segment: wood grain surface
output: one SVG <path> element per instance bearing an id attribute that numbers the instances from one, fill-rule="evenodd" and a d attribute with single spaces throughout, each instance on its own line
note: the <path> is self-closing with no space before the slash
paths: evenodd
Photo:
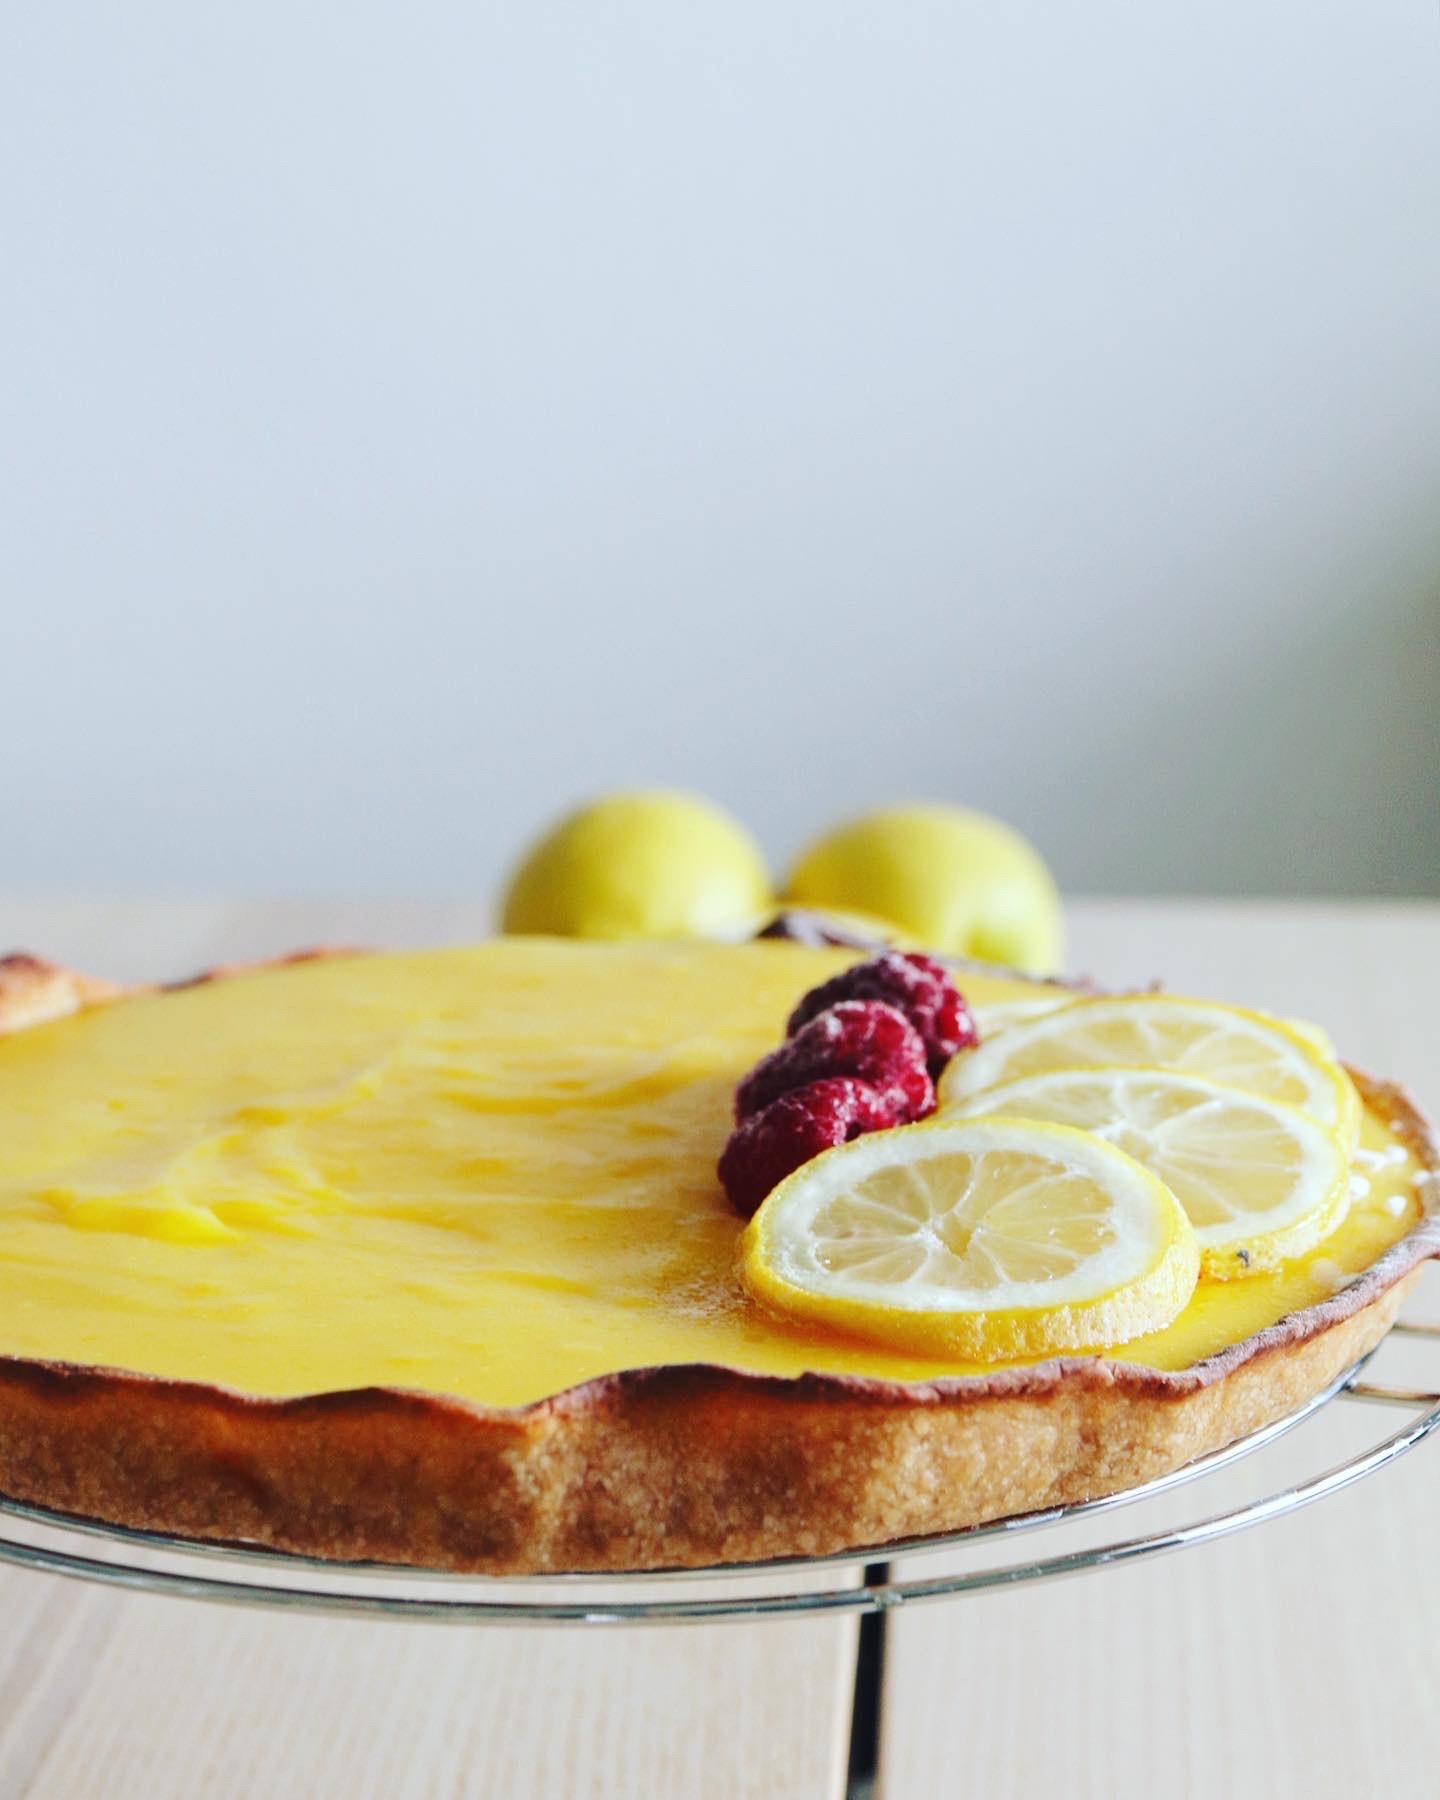
<path id="1" fill-rule="evenodd" d="M 155 1597 L 128 1597 L 28 1573 L 0 1575 L 0 1795 L 5 1800 L 251 1800 L 251 1796 L 426 1800 L 464 1796 L 554 1797 L 715 1796 L 719 1800 L 832 1797 L 842 1793 L 853 1672 L 854 1622 L 829 1620 L 685 1629 L 536 1629 L 380 1624 L 252 1613 Z"/>
<path id="2" fill-rule="evenodd" d="M 749 1627 L 563 1631 L 380 1625 L 260 1614 L 108 1593 L 38 1576 L 0 1573 L 0 1800 L 178 1800 L 182 1796 L 511 1796 L 832 1799 L 843 1791 L 857 1639 L 853 1621 L 823 1620 Z M 1440 1794 L 1440 1575 L 1428 1552 L 1440 1501 L 1440 1467 L 1429 1447 L 1344 1496 L 1241 1537 L 1143 1567 L 899 1614 L 887 1623 L 879 1800 L 965 1795 L 1117 1799 Z M 1352 1060 L 1406 1078 L 1440 1109 L 1440 907 L 1088 902 L 1072 906 L 1072 968 L 1115 982 L 1147 980 L 1323 1018 Z M 28 947 L 121 979 L 166 975 L 318 941 L 416 943 L 476 937 L 489 926 L 483 905 L 89 899 L 0 895 L 0 948 Z M 1203 1491 L 1208 1511 L 1339 1458 L 1403 1416 L 1350 1402 Z M 1178 1495 L 1096 1523 L 1109 1536 L 1197 1510 Z M 1399 1377 L 1440 1382 L 1440 1354 L 1397 1345 Z M 1428 1277 L 1418 1310 L 1440 1318 L 1440 1282 Z"/>

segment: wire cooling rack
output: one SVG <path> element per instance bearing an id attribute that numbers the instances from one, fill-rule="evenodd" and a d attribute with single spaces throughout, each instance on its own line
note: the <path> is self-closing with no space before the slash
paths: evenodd
<path id="1" fill-rule="evenodd" d="M 362 1563 L 337 1563 L 237 1545 L 216 1545 L 103 1525 L 0 1498 L 0 1563 L 142 1592 L 243 1605 L 398 1620 L 564 1626 L 739 1621 L 803 1614 L 876 1612 L 1126 1564 L 1228 1536 L 1339 1492 L 1394 1462 L 1440 1426 L 1440 1391 L 1367 1380 L 1369 1357 L 1293 1413 L 1164 1477 L 1094 1501 L 1013 1517 L 962 1532 L 823 1557 L 634 1575 L 480 1578 Z M 1002 1553 L 1026 1532 L 1088 1537 L 1097 1518 L 1186 1487 L 1214 1499 L 1213 1477 L 1298 1430 L 1324 1409 L 1345 1402 L 1368 1402 L 1371 1424 L 1377 1407 L 1409 1413 L 1401 1428 L 1376 1439 L 1372 1431 L 1348 1458 L 1233 1504 L 1143 1532 L 1014 1561 Z M 1440 1339 L 1440 1323 L 1398 1322 L 1391 1338 Z M 917 1572 L 931 1556 L 947 1563 L 935 1576 Z"/>

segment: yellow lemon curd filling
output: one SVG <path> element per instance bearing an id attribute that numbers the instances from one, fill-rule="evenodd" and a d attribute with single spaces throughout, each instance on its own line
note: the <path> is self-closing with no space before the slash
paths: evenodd
<path id="1" fill-rule="evenodd" d="M 506 1407 L 530 1402 L 599 1375 L 645 1365 L 707 1363 L 784 1376 L 815 1370 L 915 1379 L 974 1368 L 893 1353 L 767 1314 L 743 1293 L 734 1266 L 741 1228 L 715 1179 L 737 1078 L 777 1043 L 799 994 L 855 957 L 786 944 L 611 946 L 511 937 L 468 948 L 305 962 L 121 1002 L 0 1039 L 0 1354 L 108 1366 L 280 1397 L 378 1384 L 416 1388 Z M 1158 1368 L 1181 1367 L 1331 1293 L 1417 1222 L 1416 1164 L 1377 1117 L 1364 1118 L 1366 1178 L 1343 1224 L 1310 1255 L 1263 1277 L 1201 1286 L 1172 1325 L 1115 1353 Z M 1025 984 L 965 976 L 962 987 L 981 1006 L 1025 996 Z"/>

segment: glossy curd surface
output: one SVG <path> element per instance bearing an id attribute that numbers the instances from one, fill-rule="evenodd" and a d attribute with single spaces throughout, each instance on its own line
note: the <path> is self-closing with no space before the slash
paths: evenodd
<path id="1" fill-rule="evenodd" d="M 128 1000 L 0 1039 L 0 1354 L 117 1367 L 277 1397 L 374 1385 L 416 1388 L 508 1407 L 541 1398 L 597 1375 L 651 1364 L 710 1363 L 777 1375 L 816 1370 L 923 1379 L 973 1368 L 895 1354 L 766 1315 L 742 1293 L 733 1264 L 740 1229 L 714 1176 L 738 1076 L 779 1041 L 792 1003 L 855 955 L 784 944 L 617 946 L 505 937 L 476 947 L 312 961 Z M 1312 1254 L 1274 1275 L 1201 1286 L 1177 1321 L 1113 1354 L 1162 1368 L 1179 1368 L 1337 1289 L 1419 1219 L 1414 1162 L 1377 1118 L 1366 1116 L 1357 1193 L 1344 1224 Z M 964 992 L 980 1006 L 1025 995 L 1023 985 L 962 976 Z"/>

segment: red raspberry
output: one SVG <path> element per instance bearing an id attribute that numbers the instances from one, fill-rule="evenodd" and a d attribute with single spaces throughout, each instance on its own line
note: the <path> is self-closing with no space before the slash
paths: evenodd
<path id="1" fill-rule="evenodd" d="M 867 1132 L 894 1123 L 882 1096 L 866 1082 L 847 1077 L 820 1080 L 786 1093 L 740 1123 L 732 1133 L 718 1163 L 719 1177 L 734 1208 L 748 1218 L 781 1180 L 821 1152 Z"/>
<path id="2" fill-rule="evenodd" d="M 850 1076 L 877 1089 L 889 1115 L 886 1123 L 897 1124 L 920 1118 L 934 1109 L 934 1090 L 927 1070 L 924 1042 L 903 1014 L 894 1007 L 874 1000 L 849 1000 L 824 1010 L 758 1064 L 737 1087 L 735 1106 L 737 1121 L 761 1111 L 782 1094 L 832 1076 Z"/>
<path id="3" fill-rule="evenodd" d="M 952 1055 L 978 1042 L 978 1031 L 967 1004 L 942 964 L 924 955 L 890 950 L 848 969 L 804 995 L 788 1021 L 787 1035 L 794 1037 L 808 1021 L 839 1002 L 853 1000 L 880 1000 L 902 1012 L 923 1038 L 931 1075 L 936 1077 Z"/>

